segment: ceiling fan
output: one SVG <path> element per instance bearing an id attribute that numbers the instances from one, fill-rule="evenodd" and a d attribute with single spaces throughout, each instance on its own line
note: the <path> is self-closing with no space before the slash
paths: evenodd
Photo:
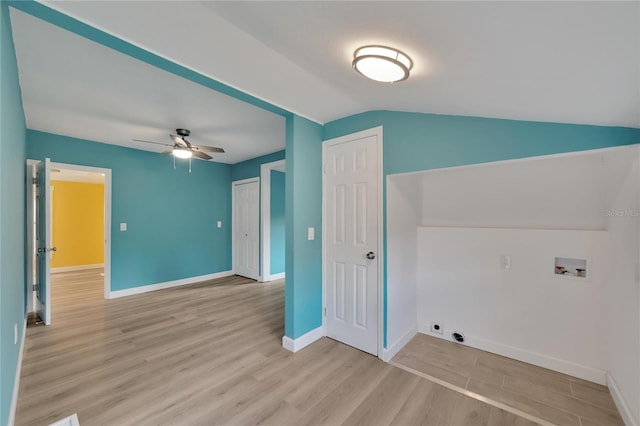
<path id="1" fill-rule="evenodd" d="M 166 146 L 170 147 L 161 153 L 164 154 L 171 154 L 175 157 L 183 159 L 189 159 L 193 156 L 201 159 L 208 160 L 214 158 L 204 152 L 219 153 L 225 153 L 224 149 L 219 147 L 213 147 L 201 145 L 195 145 L 191 143 L 186 139 L 190 134 L 190 130 L 180 128 L 175 130 L 178 135 L 170 134 L 173 144 L 164 143 L 135 139 L 131 139 L 134 141 Z"/>

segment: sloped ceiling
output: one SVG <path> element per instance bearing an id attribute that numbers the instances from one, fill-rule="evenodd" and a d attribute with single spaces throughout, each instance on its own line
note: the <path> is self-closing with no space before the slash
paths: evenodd
<path id="1" fill-rule="evenodd" d="M 179 64 L 297 114 L 322 123 L 367 110 L 383 109 L 555 122 L 640 127 L 640 2 L 425 2 L 346 1 L 232 2 L 143 1 L 135 2 L 86 1 L 82 2 L 44 1 L 46 5 Z M 354 49 L 363 44 L 386 44 L 402 49 L 414 59 L 415 67 L 409 80 L 391 85 L 367 81 L 350 68 Z M 160 128 L 158 123 L 132 116 L 130 125 L 150 128 L 138 138 L 160 138 L 179 124 L 179 117 Z M 153 97 L 143 101 L 148 116 L 171 116 L 164 103 Z M 284 146 L 283 123 L 278 133 L 268 126 L 258 132 L 263 139 L 270 134 Z M 224 142 L 211 132 L 206 143 Z M 256 146 L 239 149 L 245 144 L 237 142 L 239 151 L 254 151 Z M 17 39 L 19 63 L 21 54 Z"/>

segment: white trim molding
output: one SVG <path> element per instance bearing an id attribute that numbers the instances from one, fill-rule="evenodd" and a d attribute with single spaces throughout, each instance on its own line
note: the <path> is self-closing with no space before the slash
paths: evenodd
<path id="1" fill-rule="evenodd" d="M 606 383 L 608 388 L 616 406 L 626 426 L 640 426 L 640 422 L 636 419 L 634 415 L 622 394 L 615 380 L 611 375 L 610 372 L 607 372 L 606 379 Z"/>
<path id="2" fill-rule="evenodd" d="M 606 385 L 607 380 L 605 371 L 542 354 L 492 341 L 473 336 L 465 335 L 465 345 L 510 358 L 566 374 L 599 384 Z M 418 328 L 419 333 L 451 341 L 454 341 L 451 335 L 454 330 L 444 329 L 442 334 L 435 334 L 430 332 L 430 325 L 426 324 L 420 324 Z"/>
<path id="3" fill-rule="evenodd" d="M 233 275 L 233 271 L 224 271 L 220 272 L 192 277 L 154 284 L 144 285 L 136 287 L 120 290 L 110 292 L 109 299 L 113 299 L 123 297 L 164 289 L 192 284 L 215 279 L 231 276 Z"/>
<path id="4" fill-rule="evenodd" d="M 64 272 L 76 271 L 85 270 L 98 268 L 102 268 L 104 267 L 104 263 L 100 263 L 96 264 L 91 264 L 71 266 L 51 268 L 51 273 Z"/>
<path id="5" fill-rule="evenodd" d="M 271 274 L 268 281 L 272 281 L 282 279 L 286 278 L 285 277 L 285 272 L 280 272 L 282 273 Z"/>
<path id="6" fill-rule="evenodd" d="M 22 334 L 19 352 L 19 356 L 17 361 L 16 372 L 15 376 L 11 402 L 10 409 L 9 408 L 8 426 L 14 426 L 15 422 L 15 417 L 17 405 L 19 390 L 21 374 L 21 370 L 23 362 L 23 356 L 26 337 L 26 331 L 27 321 L 25 317 L 23 327 Z"/>
<path id="7" fill-rule="evenodd" d="M 381 359 L 385 362 L 389 362 L 409 341 L 418 333 L 418 329 L 416 325 L 415 325 L 410 329 L 399 339 L 393 344 L 389 348 L 383 349 Z"/>
<path id="8" fill-rule="evenodd" d="M 295 339 L 291 339 L 291 338 L 283 335 L 282 344 L 283 348 L 295 353 L 319 339 L 324 337 L 324 327 L 320 326 Z"/>

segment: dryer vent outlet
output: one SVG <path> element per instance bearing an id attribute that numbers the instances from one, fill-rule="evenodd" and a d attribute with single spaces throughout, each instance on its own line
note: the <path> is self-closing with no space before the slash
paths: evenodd
<path id="1" fill-rule="evenodd" d="M 459 332 L 453 332 L 452 335 L 453 338 L 456 342 L 463 343 L 465 339 L 463 334 Z"/>
<path id="2" fill-rule="evenodd" d="M 431 324 L 431 333 L 438 334 L 443 334 L 443 328 L 441 324 L 436 322 L 435 322 Z"/>

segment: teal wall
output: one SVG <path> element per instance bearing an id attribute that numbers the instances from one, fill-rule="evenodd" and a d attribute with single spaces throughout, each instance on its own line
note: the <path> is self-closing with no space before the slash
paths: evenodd
<path id="1" fill-rule="evenodd" d="M 322 204 L 322 126 L 295 115 L 287 118 L 286 127 L 286 246 L 285 323 L 285 336 L 295 339 L 322 325 L 322 248 L 321 244 Z M 315 241 L 307 241 L 307 227 L 315 227 Z"/>
<path id="2" fill-rule="evenodd" d="M 27 156 L 31 159 L 42 159 L 47 157 L 56 162 L 107 168 L 112 169 L 111 290 L 118 290 L 231 270 L 231 166 L 225 164 L 193 160 L 192 173 L 188 172 L 188 160 L 176 160 L 176 171 L 173 170 L 173 160 L 170 156 L 29 130 L 27 134 Z M 120 233 L 118 225 L 125 221 L 129 230 Z M 228 226 L 216 227 L 217 219 Z"/>
<path id="3" fill-rule="evenodd" d="M 270 180 L 271 184 L 270 193 L 270 265 L 270 274 L 285 273 L 285 190 L 286 192 L 285 181 L 286 175 L 282 172 L 272 170 Z"/>
<path id="4" fill-rule="evenodd" d="M 537 122 L 429 114 L 382 111 L 374 111 L 343 118 L 324 125 L 324 139 L 329 139 L 362 130 L 383 125 L 384 174 L 391 174 L 471 164 L 601 148 L 638 143 L 640 130 L 627 128 Z"/>
<path id="5" fill-rule="evenodd" d="M 25 219 L 26 213 L 25 202 L 25 135 L 26 129 L 10 22 L 7 4 L 3 1 L 0 5 L 0 102 L 1 106 L 0 139 L 0 322 L 0 424 L 7 424 L 8 420 L 19 353 L 19 349 L 25 318 Z M 14 344 L 14 323 L 18 326 L 18 344 Z"/>
<path id="6" fill-rule="evenodd" d="M 262 164 L 268 163 L 281 160 L 285 158 L 285 150 L 281 150 L 276 152 L 237 163 L 231 166 L 231 171 L 232 181 L 240 180 L 255 177 L 260 177 Z"/>
<path id="7" fill-rule="evenodd" d="M 640 143 L 640 129 L 536 122 L 457 116 L 416 113 L 381 111 L 372 111 L 336 120 L 324 125 L 323 139 L 326 140 L 383 125 L 383 169 L 384 175 L 480 163 L 601 148 Z M 385 262 L 383 290 L 385 294 L 383 302 L 384 312 L 384 344 L 386 348 L 386 266 Z M 383 182 L 383 211 L 384 241 L 386 241 L 386 178 Z M 384 249 L 386 261 L 386 243 Z"/>

